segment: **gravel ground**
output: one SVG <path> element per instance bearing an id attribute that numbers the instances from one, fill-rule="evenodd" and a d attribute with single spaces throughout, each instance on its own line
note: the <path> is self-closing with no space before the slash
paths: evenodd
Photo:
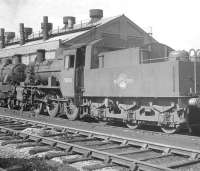
<path id="1" fill-rule="evenodd" d="M 8 144 L 4 146 L 1 145 L 2 142 L 5 142 L 2 140 L 0 140 L 0 167 L 5 168 L 6 168 L 10 167 L 14 165 L 18 165 L 22 166 L 23 169 L 19 171 L 66 171 L 77 171 L 77 169 L 71 167 L 66 165 L 63 161 L 64 161 L 65 157 L 59 159 L 61 160 L 59 161 L 55 158 L 52 160 L 47 161 L 43 159 L 44 155 L 49 152 L 47 152 L 39 153 L 34 155 L 30 155 L 29 152 L 33 147 L 28 147 L 24 148 L 16 149 L 17 144 Z M 53 133 L 45 130 L 42 130 L 29 128 L 25 130 L 24 131 L 24 132 L 31 133 L 35 135 L 43 135 Z M 72 157 L 66 156 L 66 157 L 66 159 Z M 52 151 L 48 151 L 50 152 L 54 152 L 53 149 Z M 73 157 L 79 157 L 77 156 L 73 155 L 75 156 Z"/>
<path id="2" fill-rule="evenodd" d="M 0 145 L 0 157 L 3 158 L 22 158 L 26 159 L 30 158 L 30 157 L 29 153 L 28 153 L 31 148 L 31 147 L 19 149 L 16 150 L 16 148 L 17 144 L 9 144 L 5 146 L 2 146 Z M 4 141 L 0 140 L 0 144 L 3 142 Z"/>
<path id="3" fill-rule="evenodd" d="M 26 159 L 16 158 L 0 158 L 0 167 L 3 168 L 10 168 L 14 166 L 19 166 L 21 167 L 20 171 L 56 171 L 58 170 L 57 167 L 48 165 L 45 161 L 39 158 Z"/>

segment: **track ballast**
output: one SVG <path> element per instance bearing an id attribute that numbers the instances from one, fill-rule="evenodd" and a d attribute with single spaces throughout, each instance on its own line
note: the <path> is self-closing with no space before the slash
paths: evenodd
<path id="1" fill-rule="evenodd" d="M 197 171 L 200 166 L 200 162 L 199 157 L 200 151 L 177 147 L 175 146 L 170 146 L 157 143 L 130 138 L 125 138 L 117 136 L 83 130 L 62 126 L 35 121 L 8 116 L 0 115 L 0 128 L 1 130 L 0 139 L 5 140 L 1 145 L 12 144 L 18 144 L 17 148 L 33 147 L 28 153 L 33 154 L 44 152 L 48 152 L 45 156 L 46 159 L 50 159 L 61 156 L 77 155 L 78 156 L 65 162 L 72 166 L 74 163 L 88 161 L 93 161 L 90 163 L 96 163 L 83 168 L 87 170 L 92 170 L 110 167 L 114 167 L 125 168 L 129 170 L 188 170 L 192 168 Z M 34 128 L 46 130 L 53 133 L 42 135 L 36 135 L 24 130 L 28 128 Z"/>

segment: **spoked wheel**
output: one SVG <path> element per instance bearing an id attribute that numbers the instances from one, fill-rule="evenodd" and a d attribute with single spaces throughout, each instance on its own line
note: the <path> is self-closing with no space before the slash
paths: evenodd
<path id="1" fill-rule="evenodd" d="M 164 133 L 171 134 L 178 132 L 180 130 L 180 126 L 176 127 L 170 127 L 166 125 L 162 125 L 164 126 L 161 126 L 161 129 Z"/>
<path id="2" fill-rule="evenodd" d="M 55 101 L 52 101 L 47 107 L 47 111 L 48 113 L 51 118 L 56 117 L 57 113 L 58 115 L 59 109 L 59 103 Z"/>
<path id="3" fill-rule="evenodd" d="M 43 103 L 41 102 L 39 103 L 35 103 L 34 108 L 33 110 L 36 115 L 40 115 L 43 111 Z"/>
<path id="4" fill-rule="evenodd" d="M 135 129 L 139 127 L 138 123 L 136 122 L 132 122 L 130 121 L 126 123 L 126 126 L 131 129 Z"/>
<path id="5" fill-rule="evenodd" d="M 67 116 L 69 120 L 76 120 L 77 119 L 79 115 L 79 111 L 76 105 L 72 104 L 70 104 L 64 103 L 64 111 Z"/>
<path id="6" fill-rule="evenodd" d="M 15 103 L 14 99 L 8 98 L 7 105 L 8 105 L 8 109 L 14 109 L 15 107 Z"/>

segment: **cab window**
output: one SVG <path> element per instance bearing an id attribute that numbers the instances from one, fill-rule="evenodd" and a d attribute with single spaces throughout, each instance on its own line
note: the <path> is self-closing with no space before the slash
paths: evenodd
<path id="1" fill-rule="evenodd" d="M 74 68 L 74 63 L 75 55 L 67 55 L 69 56 L 65 56 L 65 69 Z"/>

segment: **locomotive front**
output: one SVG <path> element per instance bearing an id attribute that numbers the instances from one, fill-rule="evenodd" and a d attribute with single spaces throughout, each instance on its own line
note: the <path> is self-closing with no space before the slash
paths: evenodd
<path id="1" fill-rule="evenodd" d="M 0 81 L 4 84 L 8 83 L 13 84 L 19 84 L 19 83 L 24 81 L 26 76 L 25 77 L 25 72 L 24 72 L 26 68 L 26 65 L 22 64 L 21 61 L 21 55 L 14 55 L 12 59 L 12 61 L 9 59 L 3 59 L 2 64 L 0 67 L 1 72 L 0 75 Z"/>
<path id="2" fill-rule="evenodd" d="M 14 55 L 12 58 L 12 60 L 6 58 L 2 60 L 2 63 L 0 67 L 0 105 L 2 106 L 6 106 L 8 103 L 8 107 L 10 107 L 11 103 L 15 98 L 16 92 L 16 86 L 19 86 L 21 81 L 22 82 L 24 81 L 26 77 L 25 73 L 26 65 L 22 64 L 21 61 L 21 55 Z"/>

